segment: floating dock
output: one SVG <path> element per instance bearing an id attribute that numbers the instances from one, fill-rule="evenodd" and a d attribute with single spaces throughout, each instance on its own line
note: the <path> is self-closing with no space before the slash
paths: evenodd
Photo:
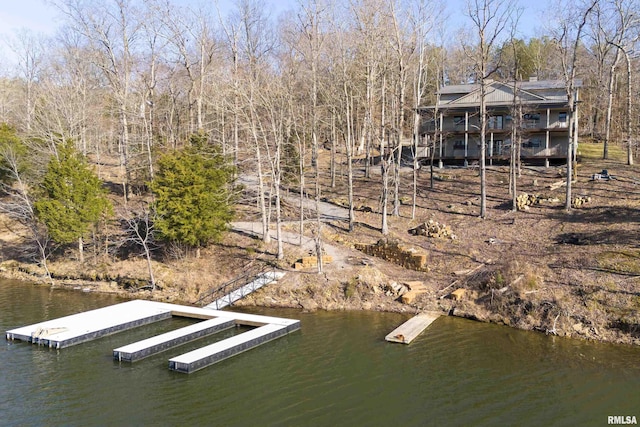
<path id="1" fill-rule="evenodd" d="M 171 309 L 141 300 L 131 301 L 43 322 L 7 331 L 6 336 L 8 340 L 20 340 L 59 349 L 86 342 L 129 329 L 172 318 Z"/>
<path id="2" fill-rule="evenodd" d="M 137 342 L 113 350 L 113 358 L 122 361 L 134 362 L 139 360 L 184 344 L 194 340 L 214 334 L 224 330 L 232 328 L 236 325 L 234 319 L 218 318 L 207 320 Z"/>
<path id="3" fill-rule="evenodd" d="M 386 341 L 406 344 L 410 343 L 440 316 L 440 314 L 430 312 L 420 314 L 410 319 L 387 335 L 385 338 Z"/>
<path id="4" fill-rule="evenodd" d="M 221 341 L 176 357 L 169 360 L 169 369 L 185 373 L 191 373 L 208 366 L 245 351 L 249 350 L 267 342 L 285 335 L 295 330 L 295 325 L 282 325 L 268 324 Z"/>
<path id="5" fill-rule="evenodd" d="M 135 300 L 43 322 L 5 332 L 7 340 L 20 340 L 59 349 L 96 339 L 125 330 L 170 318 L 174 316 L 201 319 L 201 322 L 112 350 L 115 359 L 125 361 L 134 361 L 164 351 L 193 340 L 238 325 L 253 326 L 257 328 L 231 337 L 200 349 L 172 359 L 175 363 L 170 363 L 170 367 L 176 371 L 189 373 L 292 332 L 301 328 L 298 320 L 223 311 L 142 300 Z"/>

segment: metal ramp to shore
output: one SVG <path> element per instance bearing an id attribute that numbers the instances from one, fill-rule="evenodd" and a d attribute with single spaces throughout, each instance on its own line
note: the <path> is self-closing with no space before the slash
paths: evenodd
<path id="1" fill-rule="evenodd" d="M 158 353 L 170 350 L 185 343 L 240 325 L 257 327 L 250 330 L 196 350 L 171 358 L 168 368 L 179 372 L 190 373 L 300 329 L 299 320 L 224 311 L 142 300 L 134 300 L 123 303 L 47 321 L 7 331 L 6 336 L 7 340 L 20 340 L 59 349 L 89 341 L 129 329 L 170 318 L 174 316 L 201 319 L 198 323 L 124 346 L 113 350 L 114 360 L 133 362 Z"/>
<path id="2" fill-rule="evenodd" d="M 235 302 L 266 285 L 276 282 L 285 276 L 285 272 L 279 272 L 272 268 L 266 265 L 257 268 L 253 268 L 249 265 L 243 269 L 243 273 L 235 278 L 209 291 L 195 302 L 194 305 L 201 306 L 205 308 L 219 310 L 231 305 Z"/>
<path id="3" fill-rule="evenodd" d="M 248 283 L 228 293 L 209 304 L 203 307 L 205 308 L 218 310 L 231 305 L 245 296 L 266 285 L 276 282 L 283 277 L 284 277 L 285 273 L 272 271 L 273 272 L 266 272 L 261 274 Z"/>

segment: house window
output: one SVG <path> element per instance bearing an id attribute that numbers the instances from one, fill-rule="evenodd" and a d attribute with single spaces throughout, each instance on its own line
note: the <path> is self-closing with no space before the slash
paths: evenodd
<path id="1" fill-rule="evenodd" d="M 567 112 L 559 112 L 558 115 L 559 126 L 562 127 L 567 127 Z"/>
<path id="2" fill-rule="evenodd" d="M 502 154 L 503 142 L 502 140 L 494 140 L 493 145 L 493 155 L 500 155 Z"/>
<path id="3" fill-rule="evenodd" d="M 503 129 L 503 116 L 501 115 L 499 116 L 490 116 L 488 122 L 489 129 L 496 129 L 500 130 Z"/>
<path id="4" fill-rule="evenodd" d="M 539 126 L 540 118 L 540 114 L 532 113 L 528 113 L 523 115 L 523 127 L 526 128 L 538 128 Z"/>
<path id="5" fill-rule="evenodd" d="M 464 150 L 465 146 L 464 145 L 464 141 L 460 140 L 455 140 L 453 145 L 453 149 L 456 150 Z"/>
<path id="6" fill-rule="evenodd" d="M 541 144 L 542 142 L 540 138 L 532 138 L 527 141 L 523 143 L 523 148 L 537 148 L 541 147 Z"/>
<path id="7" fill-rule="evenodd" d="M 454 116 L 454 126 L 458 127 L 459 126 L 464 126 L 465 124 L 465 117 L 463 116 Z"/>

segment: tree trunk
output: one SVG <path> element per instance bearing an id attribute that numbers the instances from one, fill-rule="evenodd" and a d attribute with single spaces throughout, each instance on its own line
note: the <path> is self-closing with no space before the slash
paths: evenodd
<path id="1" fill-rule="evenodd" d="M 381 123 L 380 146 L 380 157 L 382 186 L 381 195 L 381 233 L 386 236 L 389 232 L 388 227 L 388 220 L 387 216 L 388 210 L 389 173 L 389 163 L 393 160 L 392 156 L 388 153 L 390 145 L 389 139 L 385 144 L 385 138 L 387 138 L 388 132 L 386 132 L 386 111 L 385 107 L 386 93 L 386 79 L 383 75 L 382 81 L 381 100 Z"/>
<path id="2" fill-rule="evenodd" d="M 517 177 L 518 179 L 517 170 L 518 155 L 519 149 L 519 144 L 516 143 L 518 136 L 519 117 L 521 117 L 521 111 L 517 104 L 517 101 L 515 93 L 516 84 L 514 78 L 514 103 L 511 134 L 510 167 L 510 193 L 512 197 L 512 211 L 517 211 Z"/>
<path id="3" fill-rule="evenodd" d="M 349 92 L 346 63 L 343 57 L 343 80 L 342 85 L 345 107 L 345 116 L 344 118 L 346 127 L 345 144 L 345 148 L 347 160 L 347 175 L 349 214 L 349 232 L 354 231 L 355 227 L 354 195 L 353 190 L 353 155 L 355 138 L 353 129 L 354 125 L 352 119 L 353 103 L 353 99 Z"/>
<path id="4" fill-rule="evenodd" d="M 481 186 L 480 209 L 480 217 L 484 219 L 487 215 L 486 200 L 487 185 L 486 184 L 486 86 L 487 84 L 484 75 L 481 78 L 480 86 L 481 90 L 480 97 L 480 137 L 481 141 L 480 148 L 480 182 Z"/>
<path id="5" fill-rule="evenodd" d="M 570 211 L 572 207 L 572 189 L 573 167 L 573 108 L 570 107 L 569 118 L 569 124 L 568 122 L 569 129 L 568 136 L 567 159 L 566 193 L 565 210 Z M 571 104 L 573 101 L 572 97 L 570 97 Z"/>
<path id="6" fill-rule="evenodd" d="M 305 145 L 303 140 L 300 136 L 296 130 L 296 135 L 298 143 L 299 163 L 299 205 L 299 243 L 301 247 L 303 243 L 304 231 L 304 219 L 305 191 Z"/>
<path id="7" fill-rule="evenodd" d="M 611 129 L 612 116 L 612 112 L 614 93 L 614 89 L 616 77 L 616 70 L 620 57 L 620 50 L 617 48 L 615 57 L 610 67 L 609 75 L 608 88 L 607 109 L 606 113 L 605 132 L 605 138 L 603 146 L 603 159 L 609 159 L 609 149 Z"/>
<path id="8" fill-rule="evenodd" d="M 147 266 L 150 280 L 151 288 L 152 286 L 152 291 L 155 291 L 156 287 L 156 283 L 154 275 L 152 263 L 150 250 L 146 242 L 143 246 L 145 253 L 145 257 L 147 262 Z"/>
<path id="9" fill-rule="evenodd" d="M 82 237 L 79 237 L 78 240 L 79 261 L 80 263 L 84 263 L 84 248 L 83 241 Z"/>
<path id="10" fill-rule="evenodd" d="M 390 155 L 388 160 L 386 155 L 382 155 L 381 162 L 382 185 L 381 204 L 381 213 L 382 217 L 381 232 L 384 236 L 388 235 L 389 231 L 388 226 L 388 221 L 387 217 L 388 213 L 388 201 L 389 173 L 388 174 L 389 165 Z"/>
<path id="11" fill-rule="evenodd" d="M 129 140 L 128 121 L 126 112 L 126 108 L 123 104 L 121 107 L 120 116 L 122 132 L 122 137 L 119 146 L 119 151 L 120 167 L 122 178 L 123 197 L 125 205 L 126 206 L 128 199 L 129 183 L 128 150 Z"/>
<path id="12" fill-rule="evenodd" d="M 336 184 L 336 141 L 337 139 L 336 132 L 335 115 L 336 117 L 335 111 L 332 111 L 331 118 L 331 155 L 330 164 L 331 184 L 331 188 L 335 188 Z"/>
<path id="13" fill-rule="evenodd" d="M 260 143 L 256 127 L 256 120 L 254 116 L 254 108 L 251 104 L 251 130 L 255 146 L 255 155 L 256 169 L 258 181 L 258 201 L 262 222 L 262 241 L 267 244 L 270 243 L 269 222 L 266 203 L 265 204 L 264 176 L 262 168 L 262 159 L 260 147 Z"/>
<path id="14" fill-rule="evenodd" d="M 371 160 L 371 151 L 373 135 L 373 67 L 369 62 L 366 68 L 366 102 L 363 135 L 365 143 L 365 176 L 368 180 L 371 176 L 370 172 Z"/>
<path id="15" fill-rule="evenodd" d="M 280 179 L 278 175 L 275 181 L 275 185 L 276 219 L 276 224 L 277 246 L 277 259 L 281 260 L 284 259 L 283 239 L 282 230 L 281 200 Z M 276 174 L 280 174 L 279 170 Z"/>
<path id="16" fill-rule="evenodd" d="M 412 202 L 411 219 L 415 219 L 416 214 L 417 196 L 417 189 L 418 167 L 419 166 L 418 159 L 419 128 L 420 126 L 420 114 L 416 107 L 414 115 L 413 134 L 412 154 L 413 160 L 412 183 Z M 415 103 L 414 106 L 418 104 L 419 103 Z"/>
<path id="17" fill-rule="evenodd" d="M 395 47 L 397 58 L 397 69 L 396 96 L 397 104 L 394 109 L 394 126 L 395 128 L 394 133 L 396 153 L 397 156 L 394 168 L 394 197 L 393 216 L 400 216 L 400 189 L 401 173 L 402 149 L 404 126 L 404 113 L 406 94 L 406 80 L 405 51 L 404 38 L 397 19 L 394 2 L 390 2 L 392 18 L 395 32 Z"/>
<path id="18" fill-rule="evenodd" d="M 627 148 L 627 165 L 632 165 L 634 164 L 632 148 L 632 127 L 631 110 L 632 106 L 631 102 L 632 98 L 632 91 L 631 68 L 631 64 L 630 60 L 629 55 L 625 50 L 624 52 L 627 65 L 627 80 L 628 84 L 627 93 L 627 105 L 626 126 Z"/>

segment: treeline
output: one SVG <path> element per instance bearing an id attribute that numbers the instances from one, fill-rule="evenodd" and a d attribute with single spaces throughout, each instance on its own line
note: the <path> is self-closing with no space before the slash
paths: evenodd
<path id="1" fill-rule="evenodd" d="M 634 0 L 574 0 L 553 7 L 536 37 L 522 38 L 518 26 L 524 12 L 511 0 L 486 0 L 461 4 L 447 16 L 444 0 L 299 0 L 281 16 L 272 17 L 263 1 L 236 0 L 230 9 L 220 10 L 213 1 L 198 7 L 184 7 L 170 0 L 52 0 L 62 19 L 57 35 L 49 37 L 18 30 L 7 44 L 18 64 L 0 79 L 0 122 L 8 124 L 3 150 L 5 193 L 24 198 L 46 195 L 46 179 L 54 160 L 62 163 L 68 150 L 88 165 L 117 164 L 118 174 L 111 176 L 102 167 L 88 168 L 120 198 L 114 198 L 116 215 L 128 224 L 132 218 L 144 218 L 168 239 L 178 239 L 179 224 L 169 222 L 172 213 L 157 206 L 131 208 L 135 192 L 155 192 L 155 203 L 174 197 L 165 169 L 201 159 L 215 162 L 202 168 L 224 170 L 220 182 L 225 191 L 219 200 L 232 201 L 233 177 L 250 175 L 262 224 L 263 239 L 268 242 L 270 222 L 276 222 L 279 258 L 284 257 L 280 236 L 280 192 L 283 182 L 320 202 L 323 176 L 332 187 L 340 179 L 348 183 L 349 229 L 353 229 L 353 157 L 364 158 L 366 177 L 371 177 L 371 157 L 381 154 L 381 232 L 387 234 L 387 214 L 399 215 L 401 182 L 400 167 L 402 147 L 418 147 L 421 119 L 416 108 L 436 102 L 436 91 L 443 85 L 483 81 L 489 78 L 510 81 L 536 76 L 540 79 L 582 80 L 580 118 L 581 134 L 603 141 L 603 157 L 613 141 L 631 143 L 637 131 L 638 60 L 633 54 L 638 38 L 638 3 Z M 35 216 L 47 231 L 39 246 L 44 260 L 50 239 L 64 243 L 40 214 Z M 81 220 L 94 224 L 73 239 L 99 232 L 93 212 Z M 183 242 L 197 248 L 207 244 L 215 233 Z M 321 254 L 320 213 L 316 208 L 316 248 Z M 330 153 L 328 164 L 318 162 L 320 149 Z M 414 171 L 413 212 L 415 216 L 416 175 Z M 300 232 L 306 217 L 300 208 Z M 162 158 L 165 153 L 174 153 L 172 162 Z M 104 197 L 97 186 L 93 197 Z M 222 223 L 231 216 L 221 211 Z M 171 224 L 162 230 L 162 219 Z"/>

